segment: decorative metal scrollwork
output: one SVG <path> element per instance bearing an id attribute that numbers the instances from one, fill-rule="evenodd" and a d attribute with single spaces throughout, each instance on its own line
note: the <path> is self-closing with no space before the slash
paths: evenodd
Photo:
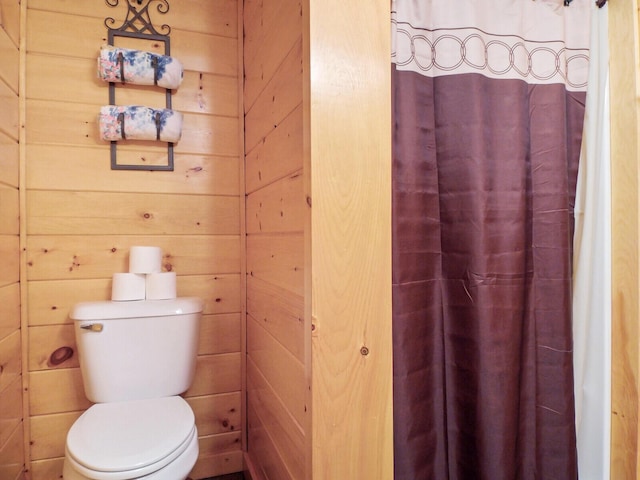
<path id="1" fill-rule="evenodd" d="M 110 30 L 131 31 L 143 34 L 162 35 L 170 35 L 171 29 L 166 23 L 161 26 L 162 33 L 158 32 L 152 23 L 149 12 L 149 8 L 154 2 L 158 2 L 156 10 L 161 14 L 166 14 L 169 10 L 169 4 L 167 0 L 126 0 L 128 11 L 124 23 L 118 28 L 113 27 L 117 21 L 111 17 L 107 17 L 104 22 L 106 27 Z M 119 0 L 105 0 L 108 6 L 115 7 L 119 4 Z"/>

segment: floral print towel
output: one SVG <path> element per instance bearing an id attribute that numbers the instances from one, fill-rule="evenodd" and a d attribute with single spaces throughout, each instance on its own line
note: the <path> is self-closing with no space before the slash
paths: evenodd
<path id="1" fill-rule="evenodd" d="M 101 107 L 99 121 L 100 135 L 102 139 L 107 141 L 132 140 L 157 140 L 174 143 L 178 142 L 181 136 L 183 117 L 181 113 L 170 109 L 157 109 L 140 106 L 118 106 L 111 105 Z"/>
<path id="2" fill-rule="evenodd" d="M 181 83 L 183 78 L 183 65 L 173 57 L 142 51 L 117 47 L 105 44 L 100 51 L 97 68 L 98 78 L 107 82 L 122 82 L 143 85 L 156 85 L 168 89 L 177 89 Z"/>

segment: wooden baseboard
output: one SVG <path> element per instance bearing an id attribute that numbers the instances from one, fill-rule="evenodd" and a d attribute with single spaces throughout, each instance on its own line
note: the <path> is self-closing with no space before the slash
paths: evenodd
<path id="1" fill-rule="evenodd" d="M 266 480 L 262 474 L 258 474 L 258 472 L 255 467 L 250 456 L 247 452 L 244 452 L 244 472 L 245 480 Z"/>

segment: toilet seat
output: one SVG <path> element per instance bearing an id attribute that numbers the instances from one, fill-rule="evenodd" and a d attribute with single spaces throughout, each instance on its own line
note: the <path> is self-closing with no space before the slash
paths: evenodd
<path id="1" fill-rule="evenodd" d="M 66 451 L 68 459 L 74 464 L 74 468 L 85 476 L 99 480 L 121 480 L 141 477 L 152 473 L 166 466 L 182 454 L 197 438 L 193 412 L 185 400 L 178 396 L 138 401 L 97 404 L 89 408 L 72 426 L 67 437 Z"/>

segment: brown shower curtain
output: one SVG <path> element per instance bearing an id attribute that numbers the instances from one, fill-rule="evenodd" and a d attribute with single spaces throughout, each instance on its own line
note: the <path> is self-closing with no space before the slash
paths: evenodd
<path id="1" fill-rule="evenodd" d="M 516 0 L 457 0 L 455 7 L 447 0 L 416 2 L 398 0 L 394 8 L 396 35 L 393 75 L 394 126 L 393 201 L 393 289 L 395 480 L 448 479 L 577 479 L 572 368 L 571 283 L 573 209 L 585 100 L 587 49 L 566 37 L 566 28 L 550 40 L 529 30 L 504 33 L 505 25 L 520 28 L 530 19 L 565 25 L 572 8 L 581 29 L 589 30 L 578 0 L 560 11 L 549 1 Z M 510 9 L 508 21 L 488 18 Z M 478 27 L 474 22 L 473 9 L 482 11 Z M 450 10 L 469 9 L 454 16 Z M 515 3 L 540 10 L 530 11 Z"/>

